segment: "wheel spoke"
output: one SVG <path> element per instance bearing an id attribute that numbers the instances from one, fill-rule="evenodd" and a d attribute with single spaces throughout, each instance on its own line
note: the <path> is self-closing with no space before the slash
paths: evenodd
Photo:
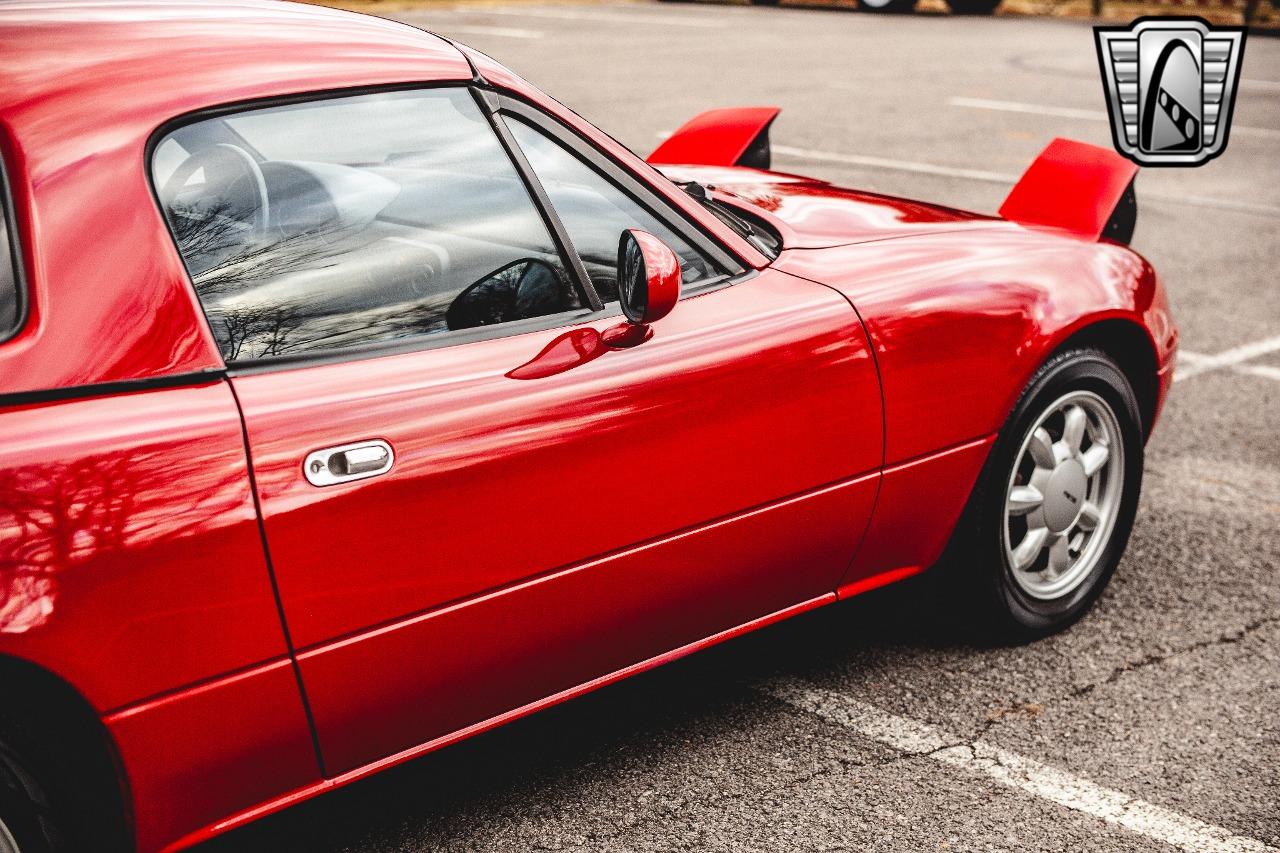
<path id="1" fill-rule="evenodd" d="M 1086 476 L 1092 477 L 1106 464 L 1110 455 L 1109 448 L 1104 444 L 1099 443 L 1093 445 L 1082 455 L 1081 462 Z"/>
<path id="2" fill-rule="evenodd" d="M 1051 544 L 1049 549 L 1048 568 L 1051 574 L 1056 577 L 1066 571 L 1070 564 L 1069 541 L 1065 535 L 1058 535 Z"/>
<path id="3" fill-rule="evenodd" d="M 1008 499 L 1008 511 L 1011 516 L 1017 516 L 1024 515 L 1038 508 L 1042 505 L 1044 498 L 1038 489 L 1030 485 L 1016 486 L 1010 491 Z"/>
<path id="4" fill-rule="evenodd" d="M 1064 417 L 1064 424 L 1063 441 L 1067 446 L 1073 456 L 1080 454 L 1082 441 L 1085 434 L 1088 421 L 1087 415 L 1081 406 L 1073 405 L 1066 410 Z"/>
<path id="5" fill-rule="evenodd" d="M 1051 470 L 1056 464 L 1056 460 L 1052 446 L 1053 442 L 1051 436 L 1044 428 L 1040 427 L 1035 430 L 1030 439 L 1028 450 L 1037 467 Z"/>
<path id="6" fill-rule="evenodd" d="M 1031 565 L 1042 550 L 1043 546 L 1049 535 L 1048 528 L 1041 527 L 1029 529 L 1023 540 L 1013 552 L 1014 568 L 1021 570 Z"/>
<path id="7" fill-rule="evenodd" d="M 1100 509 L 1096 503 L 1089 501 L 1082 506 L 1077 523 L 1080 529 L 1086 531 L 1091 531 L 1097 528 L 1101 517 Z"/>

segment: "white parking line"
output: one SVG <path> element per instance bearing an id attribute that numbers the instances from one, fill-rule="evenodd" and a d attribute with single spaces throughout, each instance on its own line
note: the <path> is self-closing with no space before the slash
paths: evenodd
<path id="1" fill-rule="evenodd" d="M 447 30 L 450 34 L 469 35 L 486 35 L 522 39 L 540 39 L 545 35 L 539 31 L 515 28 L 475 25 L 447 25 Z"/>
<path id="2" fill-rule="evenodd" d="M 484 14 L 607 23 L 638 24 L 651 24 L 659 26 L 680 26 L 696 28 L 724 28 L 725 22 L 707 18 L 670 15 L 634 14 L 572 8 L 542 8 L 496 7 L 474 9 L 475 15 Z"/>
<path id="3" fill-rule="evenodd" d="M 1233 368 L 1234 371 L 1245 374 L 1270 379 L 1274 381 L 1280 381 L 1280 368 L 1266 365 L 1249 365 L 1239 365 Z"/>
<path id="4" fill-rule="evenodd" d="M 1098 121 L 1107 121 L 1106 111 L 1060 107 L 1054 107 L 977 98 L 959 97 L 948 98 L 949 105 L 972 108 L 1051 116 Z"/>
<path id="5" fill-rule="evenodd" d="M 978 109 L 1050 116 L 1104 122 L 1109 120 L 1106 111 L 1041 105 L 1007 101 L 964 97 L 952 97 L 948 99 L 949 105 Z M 1280 130 L 1237 125 L 1233 123 L 1231 127 L 1231 135 L 1249 136 L 1267 139 L 1280 139 Z"/>
<path id="6" fill-rule="evenodd" d="M 1265 91 L 1271 91 L 1280 92 L 1280 82 L 1254 79 L 1244 78 L 1240 80 L 1242 87 L 1259 89 Z"/>
<path id="7" fill-rule="evenodd" d="M 891 714 L 834 691 L 790 679 L 773 681 L 757 686 L 758 691 L 907 754 L 925 757 L 972 774 L 984 776 L 997 783 L 1128 829 L 1135 833 L 1192 853 L 1280 853 L 1277 849 L 1263 843 L 1100 785 L 1018 754 L 978 741 L 968 742 L 926 723 Z"/>
<path id="8" fill-rule="evenodd" d="M 1257 376 L 1280 380 L 1280 370 L 1263 365 L 1248 365 L 1244 363 L 1261 356 L 1280 351 L 1280 335 L 1242 345 L 1214 355 L 1209 355 L 1184 351 L 1179 351 L 1179 360 L 1185 367 L 1179 366 L 1176 370 L 1174 380 L 1179 381 L 1216 370 L 1229 369 Z"/>
<path id="9" fill-rule="evenodd" d="M 1012 174 L 943 166 L 932 164 L 863 155 L 820 151 L 781 145 L 772 145 L 774 153 L 810 160 L 839 163 L 866 167 L 983 181 L 1011 186 L 1020 176 Z M 1182 205 L 1220 209 L 1276 217 L 1280 217 L 1280 206 L 1192 195 L 1178 195 L 1143 191 L 1139 193 L 1139 200 L 1164 202 Z"/>

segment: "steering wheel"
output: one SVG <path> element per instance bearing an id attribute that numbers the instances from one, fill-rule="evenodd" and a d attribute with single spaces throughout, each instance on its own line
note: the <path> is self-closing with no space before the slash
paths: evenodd
<path id="1" fill-rule="evenodd" d="M 203 168 L 206 199 L 218 199 L 225 207 L 220 214 L 250 227 L 254 236 L 263 235 L 270 225 L 270 207 L 265 179 L 261 167 L 242 147 L 228 143 L 218 143 L 199 150 L 186 158 L 164 184 L 159 194 L 166 208 L 172 210 L 178 195 L 195 173 Z"/>

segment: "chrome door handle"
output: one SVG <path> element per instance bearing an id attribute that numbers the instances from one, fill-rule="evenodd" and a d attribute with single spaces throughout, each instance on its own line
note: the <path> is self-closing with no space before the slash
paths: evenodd
<path id="1" fill-rule="evenodd" d="M 367 440 L 318 450 L 309 453 L 303 463 L 305 476 L 312 485 L 320 487 L 377 476 L 390 470 L 394 462 L 394 452 L 389 444 L 382 440 Z"/>

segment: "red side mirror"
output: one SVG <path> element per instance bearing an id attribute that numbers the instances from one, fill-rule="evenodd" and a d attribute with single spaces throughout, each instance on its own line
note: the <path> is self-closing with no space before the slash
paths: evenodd
<path id="1" fill-rule="evenodd" d="M 629 324 L 611 328 L 604 333 L 604 342 L 613 347 L 633 346 L 651 337 L 652 331 L 648 326 L 669 314 L 679 299 L 681 278 L 679 259 L 673 250 L 652 234 L 636 229 L 628 229 L 621 234 L 618 258 L 619 284 L 619 297 L 623 313 Z"/>

